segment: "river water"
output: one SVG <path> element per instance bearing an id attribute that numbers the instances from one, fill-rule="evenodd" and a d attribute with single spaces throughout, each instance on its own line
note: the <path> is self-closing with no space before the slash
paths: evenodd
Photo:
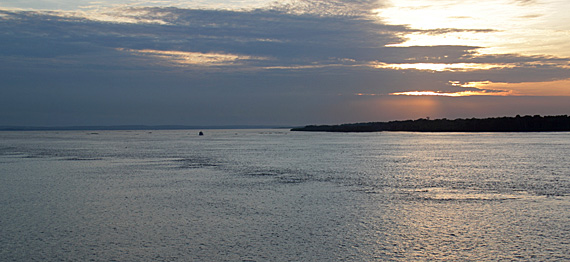
<path id="1" fill-rule="evenodd" d="M 206 130 L 204 136 L 198 136 L 198 130 L 157 131 L 68 131 L 0 132 L 0 261 L 420 261 L 433 260 L 464 261 L 504 260 L 543 261 L 569 261 L 570 256 L 570 133 L 417 133 L 395 132 L 365 133 L 308 133 L 283 130 Z"/>

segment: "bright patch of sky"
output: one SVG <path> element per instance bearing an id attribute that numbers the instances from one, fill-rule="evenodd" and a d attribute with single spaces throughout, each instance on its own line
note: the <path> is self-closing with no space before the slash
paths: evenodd
<path id="1" fill-rule="evenodd" d="M 473 96 L 570 96 L 570 89 L 566 88 L 570 85 L 570 80 L 559 80 L 536 83 L 537 82 L 509 83 L 496 83 L 489 81 L 484 81 L 460 83 L 459 81 L 449 81 L 449 85 L 470 89 L 466 91 L 449 92 L 429 91 L 415 91 L 391 93 L 391 95 L 420 96 L 445 96 L 450 97 Z"/>
<path id="2" fill-rule="evenodd" d="M 399 70 L 402 69 L 412 69 L 434 71 L 438 72 L 449 71 L 453 72 L 456 71 L 465 72 L 463 71 L 485 70 L 501 68 L 514 68 L 514 65 L 502 64 L 495 64 L 473 63 L 452 63 L 448 64 L 444 63 L 405 63 L 391 64 L 379 62 L 380 63 L 372 63 L 371 67 L 378 68 L 386 68 Z"/>
<path id="3" fill-rule="evenodd" d="M 207 53 L 193 52 L 171 51 L 147 50 L 136 50 L 119 48 L 118 51 L 124 51 L 140 55 L 155 57 L 167 61 L 176 65 L 189 65 L 212 66 L 223 66 L 234 65 L 240 61 L 238 60 L 261 60 L 266 59 L 256 57 L 240 55 L 230 54 Z"/>
<path id="4" fill-rule="evenodd" d="M 407 35 L 408 41 L 394 46 L 437 45 L 468 45 L 486 47 L 480 53 L 515 53 L 531 55 L 543 55 L 570 56 L 570 19 L 567 14 L 570 9 L 570 1 L 564 0 L 532 0 L 528 1 L 518 0 L 441 0 L 437 1 L 425 0 L 393 0 L 391 6 L 387 8 L 374 10 L 383 21 L 392 24 L 404 24 L 417 29 L 429 30 L 445 28 L 468 29 L 493 29 L 493 32 L 481 32 L 471 31 L 436 34 L 421 32 L 414 32 Z"/>

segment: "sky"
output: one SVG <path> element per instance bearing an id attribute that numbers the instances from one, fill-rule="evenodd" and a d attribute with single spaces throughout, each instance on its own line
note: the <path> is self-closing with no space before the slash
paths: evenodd
<path id="1" fill-rule="evenodd" d="M 142 1 L 138 0 L 0 0 L 0 126 L 137 125 L 268 125 L 291 126 L 314 124 L 332 124 L 429 118 L 473 118 L 524 115 L 570 115 L 570 0 L 300 0 L 283 1 L 247 0 Z"/>

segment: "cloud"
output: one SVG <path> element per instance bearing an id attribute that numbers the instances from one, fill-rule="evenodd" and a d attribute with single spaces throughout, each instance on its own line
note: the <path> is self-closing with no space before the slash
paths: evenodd
<path id="1" fill-rule="evenodd" d="M 0 77 L 3 81 L 0 93 L 0 123 L 49 123 L 60 116 L 69 124 L 87 124 L 91 122 L 114 124 L 170 124 L 177 123 L 200 124 L 253 124 L 282 122 L 302 124 L 320 119 L 335 119 L 335 106 L 352 110 L 372 107 L 368 99 L 373 98 L 380 102 L 398 101 L 404 104 L 406 97 L 391 98 L 390 93 L 429 92 L 436 95 L 466 92 L 499 95 L 540 95 L 540 89 L 530 89 L 532 83 L 551 82 L 557 86 L 549 95 L 563 94 L 570 74 L 570 58 L 550 56 L 528 56 L 517 54 L 480 54 L 481 46 L 453 45 L 396 47 L 391 45 L 406 42 L 405 34 L 416 31 L 428 34 L 442 34 L 454 31 L 474 30 L 486 35 L 486 29 L 442 29 L 420 30 L 401 25 L 388 25 L 370 11 L 375 1 L 300 1 L 293 4 L 262 9 L 229 10 L 146 7 L 105 9 L 102 13 L 62 12 L 0 10 Z M 336 113 L 347 117 L 335 121 L 350 120 L 349 113 Z M 474 83 L 490 83 L 486 85 L 473 86 Z M 547 91 L 549 85 L 539 86 Z"/>
<path id="2" fill-rule="evenodd" d="M 219 53 L 206 53 L 194 52 L 172 51 L 166 51 L 145 49 L 141 50 L 118 48 L 118 51 L 126 52 L 141 56 L 146 56 L 160 59 L 175 65 L 184 66 L 191 65 L 211 67 L 209 66 L 223 66 L 242 65 L 240 61 L 253 60 L 266 60 L 267 58 L 242 55 Z"/>
<path id="3" fill-rule="evenodd" d="M 110 15 L 117 19 L 108 21 L 92 20 L 67 13 L 41 12 L 0 12 L 6 17 L 0 25 L 4 37 L 3 53 L 7 55 L 17 55 L 35 57 L 58 57 L 95 52 L 113 52 L 117 50 L 156 50 L 154 57 L 165 59 L 157 52 L 217 54 L 230 54 L 242 57 L 253 57 L 257 59 L 241 59 L 241 65 L 255 66 L 259 68 L 294 68 L 331 65 L 364 66 L 371 64 L 417 64 L 423 66 L 427 63 L 440 64 L 493 64 L 498 66 L 480 68 L 508 68 L 515 63 L 549 63 L 556 66 L 564 66 L 568 59 L 542 56 L 498 55 L 478 55 L 477 50 L 481 47 L 448 45 L 431 46 L 389 47 L 406 40 L 400 36 L 413 30 L 405 26 L 385 25 L 365 14 L 348 16 L 342 15 L 315 15 L 311 13 L 293 14 L 287 11 L 257 9 L 246 11 L 182 9 L 177 8 L 128 8 Z M 463 31 L 467 29 L 434 29 L 425 31 L 436 34 L 454 31 Z M 334 5 L 348 5 L 343 1 L 335 1 Z M 311 6 L 320 2 L 302 1 Z M 141 51 L 128 53 L 141 55 Z M 363 1 L 363 5 L 372 3 L 368 1 Z M 458 66 L 445 66 L 453 69 Z M 123 21 L 126 16 L 128 21 Z"/>
<path id="4" fill-rule="evenodd" d="M 440 35 L 454 33 L 463 33 L 467 32 L 472 33 L 487 33 L 496 32 L 500 30 L 492 29 L 469 29 L 447 28 L 437 28 L 435 29 L 424 29 L 410 30 L 410 32 L 416 33 L 420 33 L 430 35 Z"/>
<path id="5" fill-rule="evenodd" d="M 449 71 L 453 72 L 460 71 L 465 71 L 486 70 L 499 68 L 503 68 L 514 67 L 514 65 L 502 64 L 495 64 L 473 63 L 414 63 L 410 63 L 390 64 L 381 62 L 377 62 L 370 65 L 375 68 L 384 68 L 398 70 L 405 70 L 409 69 L 422 70 L 434 71 L 438 72 Z"/>
<path id="6" fill-rule="evenodd" d="M 508 96 L 513 94 L 512 90 L 493 89 L 488 86 L 492 83 L 488 81 L 472 82 L 462 83 L 459 81 L 450 81 L 447 83 L 451 86 L 461 88 L 456 91 L 412 91 L 392 93 L 390 95 L 418 96 L 436 96 L 453 97 L 476 96 Z"/>
<path id="7" fill-rule="evenodd" d="M 536 1 L 538 0 L 510 0 L 516 4 L 523 5 L 531 5 L 539 3 Z"/>
<path id="8" fill-rule="evenodd" d="M 317 0 L 293 0 L 291 1 L 274 2 L 274 4 L 270 6 L 270 10 L 291 14 L 301 15 L 308 14 L 322 16 L 360 16 L 372 14 L 371 10 L 382 7 L 384 1 L 374 0 L 331 0 L 327 1 Z"/>
<path id="9" fill-rule="evenodd" d="M 177 52 L 228 53 L 247 56 L 272 57 L 280 64 L 265 64 L 261 66 L 287 66 L 302 63 L 325 63 L 332 58 L 342 58 L 365 59 L 369 50 L 378 49 L 386 44 L 402 41 L 397 35 L 404 27 L 378 25 L 373 22 L 351 17 L 324 17 L 309 15 L 295 15 L 264 10 L 256 10 L 245 12 L 214 10 L 194 10 L 171 8 L 138 8 L 136 13 L 145 14 L 136 23 L 115 21 L 88 20 L 82 17 L 73 17 L 68 14 L 33 12 L 2 12 L 11 16 L 10 21 L 2 24 L 5 54 L 38 57 L 55 57 L 73 54 L 74 49 L 78 52 L 108 49 L 156 50 Z M 146 23 L 160 19 L 161 23 Z"/>

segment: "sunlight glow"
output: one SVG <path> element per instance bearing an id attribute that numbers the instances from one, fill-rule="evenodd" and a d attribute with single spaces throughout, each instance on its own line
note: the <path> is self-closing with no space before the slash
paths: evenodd
<path id="1" fill-rule="evenodd" d="M 539 14 L 545 11 L 545 6 L 540 5 L 536 6 L 529 10 L 528 6 L 518 4 L 514 1 L 510 0 L 487 0 L 483 3 L 477 0 L 464 0 L 460 1 L 452 0 L 440 0 L 436 1 L 426 0 L 399 0 L 393 2 L 390 8 L 373 10 L 385 21 L 392 24 L 405 24 L 417 29 L 461 28 L 464 29 L 482 29 L 517 25 L 520 19 L 513 20 L 513 18 Z"/>
<path id="2" fill-rule="evenodd" d="M 383 22 L 398 25 L 407 25 L 412 29 L 416 29 L 405 35 L 407 41 L 390 46 L 464 45 L 484 47 L 478 51 L 485 54 L 496 53 L 516 53 L 530 55 L 542 55 L 547 54 L 559 56 L 570 56 L 570 25 L 567 13 L 570 8 L 570 1 L 557 0 L 541 1 L 488 0 L 484 2 L 473 0 L 454 1 L 450 0 L 398 0 L 393 2 L 390 7 L 373 10 Z M 440 29 L 460 29 L 446 31 Z"/>
<path id="3" fill-rule="evenodd" d="M 128 49 L 120 48 L 116 50 L 132 53 L 136 55 L 148 56 L 165 60 L 174 64 L 183 65 L 217 66 L 225 66 L 237 64 L 238 61 L 243 60 L 264 60 L 265 58 L 242 55 L 231 54 L 215 53 L 188 52 L 180 51 L 168 51 L 144 49 L 142 50 Z"/>
<path id="4" fill-rule="evenodd" d="M 131 24 L 152 24 L 169 25 L 170 23 L 165 20 L 172 17 L 172 14 L 168 12 L 162 12 L 151 11 L 147 9 L 134 8 L 112 7 L 101 7 L 92 9 L 73 11 L 69 11 L 57 12 L 63 17 L 83 18 L 95 21 Z"/>
<path id="5" fill-rule="evenodd" d="M 414 91 L 402 92 L 390 93 L 390 95 L 420 96 L 441 96 L 452 97 L 475 96 L 506 96 L 513 95 L 513 90 L 507 90 L 499 89 L 491 87 L 492 82 L 488 81 L 484 81 L 470 82 L 463 83 L 459 81 L 449 81 L 448 84 L 452 86 L 470 89 L 470 90 L 454 92 L 434 91 Z"/>
<path id="6" fill-rule="evenodd" d="M 516 65 L 502 64 L 476 63 L 455 63 L 451 64 L 439 63 L 418 63 L 396 64 L 391 64 L 380 62 L 374 62 L 371 66 L 375 68 L 383 68 L 401 70 L 409 69 L 424 70 L 434 71 L 438 72 L 447 71 L 465 71 L 484 70 L 500 68 L 512 68 Z"/>
<path id="7" fill-rule="evenodd" d="M 496 90 L 505 90 L 511 92 L 512 95 L 519 96 L 570 96 L 570 79 L 563 80 L 559 80 L 542 82 L 533 82 L 511 83 L 497 83 L 488 81 L 480 82 L 473 82 L 467 83 L 461 86 L 469 87 L 489 89 Z"/>
<path id="8" fill-rule="evenodd" d="M 390 93 L 390 95 L 419 96 L 443 96 L 450 97 L 473 96 L 570 96 L 570 79 L 563 80 L 559 80 L 542 82 L 503 83 L 499 83 L 488 81 L 460 82 L 461 81 L 448 81 L 449 85 L 456 87 L 465 88 L 469 90 L 455 92 L 441 91 L 413 91 Z"/>
<path id="9" fill-rule="evenodd" d="M 452 97 L 475 96 L 506 96 L 510 95 L 510 92 L 487 92 L 483 91 L 471 91 L 451 92 L 447 92 L 425 91 L 412 91 L 406 92 L 390 93 L 390 95 L 394 95 L 417 96 L 443 96 Z"/>

